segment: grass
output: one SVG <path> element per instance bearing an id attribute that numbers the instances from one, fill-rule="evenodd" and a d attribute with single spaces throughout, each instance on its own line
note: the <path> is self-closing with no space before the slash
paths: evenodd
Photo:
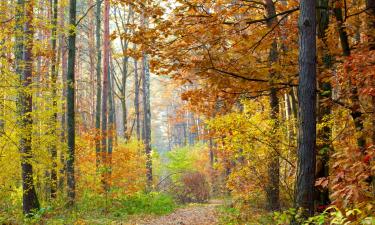
<path id="1" fill-rule="evenodd" d="M 108 199 L 103 196 L 87 192 L 82 196 L 80 198 L 72 209 L 67 209 L 66 207 L 62 207 L 62 203 L 56 203 L 51 206 L 45 207 L 35 214 L 33 218 L 24 218 L 16 215 L 5 218 L 0 218 L 0 224 L 49 224 L 53 225 L 68 224 L 98 224 L 102 225 L 109 224 L 116 224 L 127 221 L 132 217 L 140 215 L 144 216 L 161 215 L 167 214 L 173 212 L 178 206 L 175 202 L 172 196 L 162 193 L 155 192 L 147 193 L 139 193 L 129 196 L 123 196 L 113 199 Z"/>

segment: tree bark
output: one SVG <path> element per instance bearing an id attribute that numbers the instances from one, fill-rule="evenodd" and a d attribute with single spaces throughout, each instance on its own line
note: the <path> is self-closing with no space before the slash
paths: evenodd
<path id="1" fill-rule="evenodd" d="M 70 27 L 68 39 L 68 58 L 67 81 L 67 128 L 68 136 L 67 134 L 68 144 L 67 171 L 68 205 L 71 206 L 74 204 L 75 198 L 75 173 L 74 169 L 75 153 L 75 70 L 76 48 L 76 0 L 70 0 L 69 7 L 69 25 Z"/>
<path id="2" fill-rule="evenodd" d="M 99 169 L 101 159 L 100 158 L 101 145 L 100 138 L 101 134 L 100 130 L 101 128 L 100 124 L 101 120 L 100 121 L 101 113 L 101 91 L 102 93 L 101 86 L 101 57 L 102 59 L 101 52 L 101 4 L 102 0 L 97 0 L 96 3 L 96 49 L 97 53 L 96 68 L 96 76 L 97 80 L 96 82 L 97 86 L 96 95 L 96 107 L 95 124 L 96 140 L 95 138 L 96 154 L 96 167 L 98 171 L 98 167 Z"/>
<path id="3" fill-rule="evenodd" d="M 152 168 L 151 145 L 151 119 L 150 96 L 150 73 L 149 71 L 147 55 L 145 54 L 144 53 L 142 61 L 143 67 L 142 71 L 143 87 L 143 100 L 144 122 L 144 132 L 143 130 L 144 136 L 144 141 L 146 157 L 146 168 L 147 184 L 148 190 L 151 190 L 152 186 L 153 179 L 152 174 Z"/>
<path id="4" fill-rule="evenodd" d="M 51 33 L 51 45 L 52 49 L 51 68 L 51 77 L 52 99 L 52 106 L 53 114 L 51 120 L 51 128 L 50 126 L 51 131 L 50 133 L 53 138 L 50 148 L 50 152 L 52 160 L 52 165 L 50 178 L 51 180 L 51 198 L 56 198 L 57 192 L 57 148 L 56 143 L 57 131 L 56 127 L 57 123 L 57 65 L 57 28 L 58 6 L 58 0 L 50 0 L 50 3 L 52 11 L 52 17 L 51 22 L 52 26 Z"/>
<path id="5" fill-rule="evenodd" d="M 318 122 L 324 124 L 324 126 L 321 131 L 317 134 L 322 144 L 317 146 L 317 157 L 316 178 L 328 178 L 329 174 L 329 163 L 330 155 L 333 150 L 331 143 L 332 132 L 331 127 L 323 120 L 328 118 L 331 114 L 331 109 L 332 89 L 331 85 L 329 81 L 324 81 L 324 78 L 320 78 L 323 79 L 319 81 L 319 87 L 320 93 L 318 93 L 319 98 L 318 105 Z M 318 38 L 324 42 L 326 37 L 326 32 L 328 28 L 329 22 L 328 0 L 319 0 L 318 3 L 322 8 L 318 9 L 317 13 L 317 17 L 318 23 L 317 30 Z M 318 205 L 325 206 L 330 204 L 329 192 L 328 187 L 316 189 L 316 200 Z M 323 47 L 319 50 L 321 50 L 323 57 L 324 68 L 329 69 L 332 65 L 331 61 L 331 57 L 328 52 L 328 50 Z"/>
<path id="6" fill-rule="evenodd" d="M 316 1 L 305 0 L 301 0 L 300 5 L 299 30 L 299 75 L 298 98 L 299 124 L 298 147 L 298 167 L 296 193 L 296 207 L 304 209 L 303 217 L 313 216 L 314 212 L 314 194 L 315 172 L 316 154 L 315 150 L 316 140 L 316 25 Z"/>
<path id="7" fill-rule="evenodd" d="M 32 117 L 32 94 L 28 92 L 31 87 L 32 78 L 33 58 L 32 52 L 33 44 L 33 28 L 32 24 L 33 20 L 33 2 L 31 1 L 18 0 L 16 10 L 16 31 L 19 32 L 16 36 L 15 41 L 15 50 L 16 72 L 19 76 L 21 86 L 18 91 L 17 107 L 18 117 L 17 123 L 21 133 L 20 132 L 19 148 L 21 156 L 22 185 L 23 193 L 22 197 L 23 209 L 23 213 L 28 216 L 32 213 L 39 210 L 40 206 L 35 189 L 33 178 L 33 167 L 31 163 L 33 157 L 32 148 L 32 128 L 33 124 Z"/>
<path id="8" fill-rule="evenodd" d="M 103 78 L 102 101 L 102 137 L 101 142 L 102 140 L 101 150 L 102 160 L 105 167 L 109 166 L 108 165 L 107 158 L 107 147 L 108 129 L 107 124 L 108 120 L 107 116 L 108 112 L 108 96 L 109 90 L 108 86 L 109 68 L 109 55 L 110 51 L 109 40 L 109 13 L 110 5 L 109 0 L 104 0 L 104 25 L 103 48 L 103 55 L 104 53 L 103 62 Z M 106 191 L 108 190 L 108 183 L 106 179 L 106 171 L 102 178 L 102 182 Z"/>
<path id="9" fill-rule="evenodd" d="M 272 211 L 278 210 L 280 209 L 279 190 L 280 183 L 279 179 L 280 171 L 280 167 L 279 156 L 275 150 L 271 148 L 268 158 L 268 176 L 269 180 L 266 186 L 266 192 L 268 204 L 268 209 Z M 272 135 L 276 135 L 279 124 L 278 120 L 279 108 L 279 100 L 277 95 L 277 91 L 273 84 L 276 74 L 271 71 L 269 75 L 270 79 L 270 102 L 269 102 L 271 110 L 270 113 L 270 118 L 274 121 L 274 125 L 272 129 Z M 267 26 L 271 29 L 277 23 L 275 6 L 273 0 L 265 0 L 266 8 L 268 17 L 274 17 L 267 22 Z M 277 62 L 278 57 L 277 46 L 277 40 L 278 39 L 274 38 L 270 49 L 269 58 L 269 62 L 271 68 L 273 63 Z M 277 149 L 277 141 L 274 137 L 272 145 Z"/>
<path id="10" fill-rule="evenodd" d="M 138 62 L 136 58 L 134 58 L 134 88 L 135 92 L 134 103 L 135 110 L 136 132 L 137 140 L 140 140 L 140 120 L 139 101 L 139 87 L 138 68 Z M 135 47 L 134 48 L 135 50 Z"/>

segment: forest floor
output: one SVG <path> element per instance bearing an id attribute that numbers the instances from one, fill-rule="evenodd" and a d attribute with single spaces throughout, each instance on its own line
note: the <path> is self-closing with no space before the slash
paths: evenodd
<path id="1" fill-rule="evenodd" d="M 161 216 L 160 217 L 138 218 L 129 221 L 125 224 L 149 225 L 213 225 L 218 224 L 219 220 L 219 216 L 217 210 L 220 205 L 222 205 L 222 200 L 211 200 L 206 204 L 192 204 L 182 208 L 178 209 L 174 212 L 170 214 Z"/>

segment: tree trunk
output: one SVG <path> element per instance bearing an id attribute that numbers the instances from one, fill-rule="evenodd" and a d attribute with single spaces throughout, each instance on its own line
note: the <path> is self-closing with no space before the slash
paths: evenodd
<path id="1" fill-rule="evenodd" d="M 127 80 L 128 62 L 128 57 L 127 56 L 123 57 L 123 63 L 122 82 L 122 86 L 121 101 L 123 121 L 123 136 L 126 142 L 129 138 L 128 134 L 127 129 L 128 131 L 127 122 L 127 116 L 126 97 L 126 90 Z M 127 48 L 127 44 L 126 43 L 126 48 L 123 49 L 123 51 L 125 50 L 126 52 Z"/>
<path id="2" fill-rule="evenodd" d="M 266 192 L 268 204 L 268 209 L 272 211 L 278 210 L 280 209 L 279 192 L 279 181 L 280 167 L 279 156 L 275 150 L 277 148 L 277 138 L 273 138 L 273 142 L 272 145 L 275 149 L 271 149 L 268 158 L 268 176 L 269 180 L 266 186 Z M 272 134 L 273 135 L 277 134 L 277 130 L 279 125 L 278 119 L 279 109 L 279 100 L 277 95 L 277 91 L 273 84 L 273 80 L 276 74 L 274 72 L 270 72 L 269 76 L 270 78 L 270 109 L 271 107 L 270 117 L 274 122 Z M 275 6 L 272 0 L 265 0 L 266 8 L 268 17 L 273 18 L 267 21 L 267 25 L 269 29 L 272 29 L 277 23 Z M 278 57 L 277 46 L 277 40 L 278 39 L 274 38 L 271 47 L 269 55 L 269 62 L 271 68 L 273 63 L 277 62 Z"/>
<path id="3" fill-rule="evenodd" d="M 16 30 L 20 33 L 16 35 L 15 42 L 15 50 L 16 72 L 19 76 L 21 86 L 18 91 L 17 107 L 18 117 L 17 123 L 21 132 L 20 134 L 19 147 L 21 158 L 22 182 L 23 196 L 22 194 L 23 212 L 25 215 L 29 215 L 34 212 L 39 210 L 40 205 L 37 197 L 33 179 L 32 155 L 32 128 L 33 124 L 32 117 L 32 94 L 28 92 L 31 87 L 32 78 L 33 58 L 32 54 L 33 42 L 33 28 L 32 24 L 33 20 L 33 5 L 32 1 L 18 0 L 16 10 Z"/>
<path id="4" fill-rule="evenodd" d="M 139 102 L 139 87 L 138 68 L 138 63 L 136 58 L 134 58 L 134 88 L 135 92 L 134 103 L 135 110 L 136 132 L 137 140 L 140 140 L 140 121 Z M 135 47 L 134 48 L 135 50 Z"/>
<path id="5" fill-rule="evenodd" d="M 299 124 L 298 147 L 298 167 L 296 193 L 296 207 L 304 209 L 303 217 L 312 216 L 314 213 L 314 194 L 315 172 L 316 154 L 315 150 L 316 140 L 316 25 L 316 1 L 305 0 L 301 0 L 300 5 L 299 30 L 299 77 L 298 98 Z"/>
<path id="6" fill-rule="evenodd" d="M 113 141 L 116 134 L 115 117 L 115 107 L 113 89 L 114 77 L 113 79 L 114 74 L 110 72 L 111 70 L 108 71 L 109 92 L 109 110 L 108 123 L 109 127 L 108 144 L 108 149 L 107 162 L 108 170 L 107 179 L 108 184 L 110 184 L 111 176 L 112 161 Z"/>
<path id="7" fill-rule="evenodd" d="M 75 199 L 75 175 L 74 171 L 75 149 L 75 69 L 76 47 L 76 0 L 70 0 L 69 9 L 69 25 L 70 27 L 68 39 L 68 59 L 67 82 L 67 128 L 68 136 L 67 134 L 68 144 L 67 171 L 68 202 L 68 205 L 73 206 Z"/>
<path id="8" fill-rule="evenodd" d="M 57 122 L 57 68 L 57 27 L 58 5 L 58 0 L 50 0 L 52 12 L 52 18 L 51 25 L 52 23 L 51 37 L 52 47 L 51 70 L 51 77 L 52 99 L 53 102 L 52 105 L 53 114 L 51 120 L 51 131 L 50 133 L 53 138 L 51 143 L 50 150 L 52 160 L 51 177 L 50 176 L 51 182 L 51 198 L 56 198 L 57 190 L 57 149 L 56 142 L 57 132 L 56 128 Z"/>
<path id="9" fill-rule="evenodd" d="M 142 62 L 143 68 L 142 68 L 143 90 L 143 99 L 144 125 L 144 130 L 143 132 L 146 157 L 146 166 L 147 186 L 148 190 L 151 190 L 152 186 L 153 177 L 152 176 L 152 169 L 151 146 L 151 119 L 150 96 L 150 73 L 149 71 L 147 55 L 145 53 L 143 56 Z"/>
<path id="10" fill-rule="evenodd" d="M 100 151 L 101 146 L 100 137 L 101 134 L 100 130 L 101 104 L 101 91 L 102 93 L 101 86 L 101 39 L 101 0 L 97 0 L 96 3 L 96 49 L 97 53 L 96 68 L 96 75 L 97 79 L 96 84 L 97 84 L 96 97 L 96 107 L 95 124 L 96 140 L 95 138 L 96 154 L 96 168 L 98 169 L 100 165 Z"/>
<path id="11" fill-rule="evenodd" d="M 319 81 L 319 91 L 320 89 L 318 105 L 319 103 L 318 112 L 318 122 L 325 125 L 324 126 L 319 134 L 318 132 L 318 137 L 322 144 L 317 146 L 317 157 L 316 178 L 328 178 L 329 174 L 329 161 L 330 155 L 333 150 L 331 142 L 332 131 L 330 125 L 324 122 L 331 114 L 331 105 L 329 100 L 333 99 L 332 98 L 332 89 L 331 85 L 329 81 Z M 317 13 L 318 31 L 318 38 L 324 42 L 326 37 L 326 32 L 329 23 L 328 0 L 318 0 L 319 6 L 326 7 L 318 9 Z M 321 206 L 325 206 L 330 204 L 329 191 L 327 187 L 322 190 L 317 188 L 316 191 L 317 194 L 316 197 L 317 204 Z M 328 50 L 323 47 L 320 50 L 322 51 L 324 64 L 324 68 L 329 69 L 332 65 L 331 61 L 331 57 L 328 52 Z M 320 79 L 324 80 L 323 78 Z"/>
<path id="12" fill-rule="evenodd" d="M 108 86 L 109 68 L 109 53 L 110 49 L 109 42 L 109 4 L 109 0 L 104 0 L 104 22 L 103 51 L 104 56 L 103 59 L 103 78 L 102 101 L 102 140 L 101 138 L 102 144 L 101 149 L 102 159 L 104 166 L 108 166 L 107 161 L 107 140 L 108 136 L 107 117 L 108 112 L 107 108 L 108 104 L 108 94 L 109 90 Z M 106 172 L 103 177 L 102 182 L 106 191 L 108 190 L 108 184 L 106 178 Z"/>

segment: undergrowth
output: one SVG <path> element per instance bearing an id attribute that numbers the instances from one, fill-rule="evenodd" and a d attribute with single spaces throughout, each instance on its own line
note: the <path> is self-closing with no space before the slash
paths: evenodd
<path id="1" fill-rule="evenodd" d="M 113 198 L 109 198 L 108 196 L 85 192 L 79 199 L 73 208 L 61 207 L 63 204 L 55 202 L 55 203 L 41 208 L 39 211 L 34 213 L 32 217 L 28 218 L 23 217 L 21 213 L 17 213 L 0 216 L 0 224 L 82 224 L 110 224 L 127 221 L 131 215 L 163 215 L 173 212 L 178 206 L 175 202 L 172 196 L 163 193 L 153 192 L 148 193 L 140 192 L 130 195 Z"/>

